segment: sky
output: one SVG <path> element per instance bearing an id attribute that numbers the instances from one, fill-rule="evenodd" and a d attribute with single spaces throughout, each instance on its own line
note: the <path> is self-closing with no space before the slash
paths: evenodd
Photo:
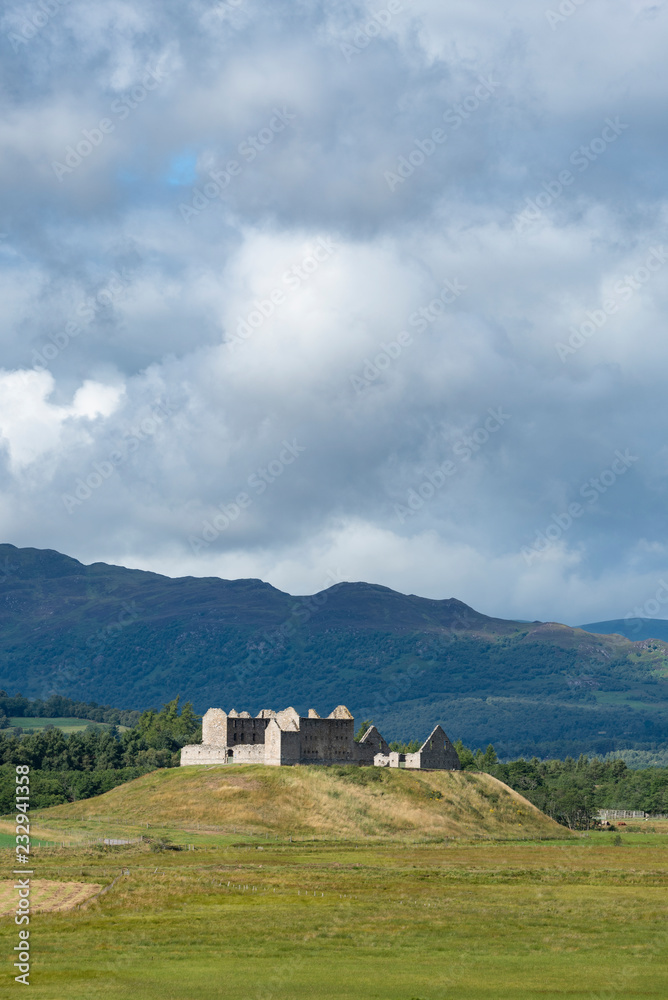
<path id="1" fill-rule="evenodd" d="M 456 597 L 490 616 L 583 623 L 632 616 L 668 618 L 668 415 L 666 405 L 668 246 L 665 172 L 668 4 L 643 0 L 378 0 L 374 2 L 119 0 L 10 3 L 0 19 L 3 114 L 0 126 L 0 536 L 3 541 L 166 574 L 262 579 L 292 594 L 313 593 L 342 580 L 365 581 L 432 598 Z"/>

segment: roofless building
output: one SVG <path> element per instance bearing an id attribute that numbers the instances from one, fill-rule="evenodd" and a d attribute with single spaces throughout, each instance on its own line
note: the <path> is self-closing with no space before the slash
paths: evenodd
<path id="1" fill-rule="evenodd" d="M 370 727 L 359 742 L 354 741 L 354 718 L 345 706 L 338 706 L 324 719 L 312 708 L 307 717 L 302 717 L 291 707 L 278 712 L 264 708 L 255 718 L 247 712 L 238 712 L 233 709 L 228 713 L 218 708 L 210 708 L 203 717 L 202 744 L 184 746 L 181 752 L 181 766 L 200 764 L 259 763 L 275 766 L 305 764 L 350 764 L 428 769 L 459 770 L 460 763 L 455 749 L 441 726 L 437 725 L 417 752 L 404 754 L 391 751 L 387 743 L 374 725 Z"/>

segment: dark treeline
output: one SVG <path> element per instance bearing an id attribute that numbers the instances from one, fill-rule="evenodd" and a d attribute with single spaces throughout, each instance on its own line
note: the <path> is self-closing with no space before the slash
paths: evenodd
<path id="1" fill-rule="evenodd" d="M 133 710 L 123 710 L 93 703 L 78 702 L 62 696 L 54 694 L 45 700 L 39 699 L 31 700 L 21 695 L 9 696 L 4 690 L 0 690 L 0 728 L 7 728 L 10 718 L 65 718 L 69 717 L 85 719 L 100 723 L 132 727 L 138 723 L 141 713 Z"/>
<path id="2" fill-rule="evenodd" d="M 0 813 L 5 814 L 13 809 L 14 768 L 16 764 L 28 764 L 31 769 L 31 808 L 41 808 L 96 795 L 157 768 L 178 765 L 181 746 L 201 739 L 201 721 L 194 713 L 189 702 L 179 711 L 177 698 L 158 711 L 151 709 L 142 713 L 133 728 L 121 733 L 115 726 L 104 731 L 95 727 L 67 736 L 58 728 L 49 727 L 41 732 L 28 735 L 0 732 Z"/>
<path id="3" fill-rule="evenodd" d="M 592 825 L 596 814 L 601 808 L 636 810 L 656 814 L 668 814 L 668 768 L 629 769 L 623 760 L 602 760 L 581 755 L 577 760 L 571 757 L 561 760 L 520 759 L 504 763 L 499 762 L 494 748 L 490 745 L 485 752 L 466 749 L 459 740 L 455 745 L 463 768 L 486 771 L 519 792 L 540 809 L 562 824 L 575 829 L 589 829 Z"/>

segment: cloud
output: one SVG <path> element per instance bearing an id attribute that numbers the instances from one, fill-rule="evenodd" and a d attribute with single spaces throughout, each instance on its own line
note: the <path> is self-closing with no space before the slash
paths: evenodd
<path id="1" fill-rule="evenodd" d="M 93 419 L 99 416 L 108 417 L 116 410 L 122 391 L 120 387 L 104 385 L 88 380 L 76 391 L 70 406 L 54 405 L 49 398 L 54 390 L 54 378 L 47 372 L 27 371 L 5 372 L 0 369 L 0 439 L 7 450 L 11 472 L 17 474 L 68 447 L 78 447 L 92 443 L 93 439 L 88 429 L 88 423 L 81 425 L 77 418 Z"/>
<path id="2" fill-rule="evenodd" d="M 664 4 L 582 5 L 561 22 L 523 4 L 404 2 L 371 8 L 361 5 L 223 3 L 68 3 L 31 32 L 23 7 L 5 12 L 7 117 L 0 131 L 0 259 L 2 284 L 0 414 L 2 536 L 15 544 L 58 548 L 86 561 L 103 560 L 176 573 L 260 576 L 292 592 L 321 588 L 329 570 L 430 596 L 457 597 L 490 614 L 581 621 L 616 617 L 649 599 L 665 573 L 666 427 L 664 378 L 668 266 L 647 267 L 662 258 L 666 218 L 664 109 L 666 29 Z M 624 474 L 611 473 L 618 452 L 635 456 Z"/>
<path id="3" fill-rule="evenodd" d="M 82 386 L 75 393 L 72 403 L 72 410 L 75 415 L 93 418 L 100 416 L 109 417 L 116 409 L 123 391 L 121 387 L 102 385 L 91 380 L 86 380 Z"/>

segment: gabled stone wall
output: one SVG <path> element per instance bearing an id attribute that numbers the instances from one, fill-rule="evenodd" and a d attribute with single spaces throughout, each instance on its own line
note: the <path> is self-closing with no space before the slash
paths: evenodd
<path id="1" fill-rule="evenodd" d="M 366 732 L 360 741 L 356 745 L 356 755 L 357 759 L 360 764 L 373 765 L 375 756 L 378 754 L 389 755 L 389 746 L 374 724 Z"/>
<path id="2" fill-rule="evenodd" d="M 409 756 L 416 761 L 410 766 L 428 769 L 460 770 L 461 766 L 457 753 L 441 726 L 437 725 L 418 752 Z"/>

